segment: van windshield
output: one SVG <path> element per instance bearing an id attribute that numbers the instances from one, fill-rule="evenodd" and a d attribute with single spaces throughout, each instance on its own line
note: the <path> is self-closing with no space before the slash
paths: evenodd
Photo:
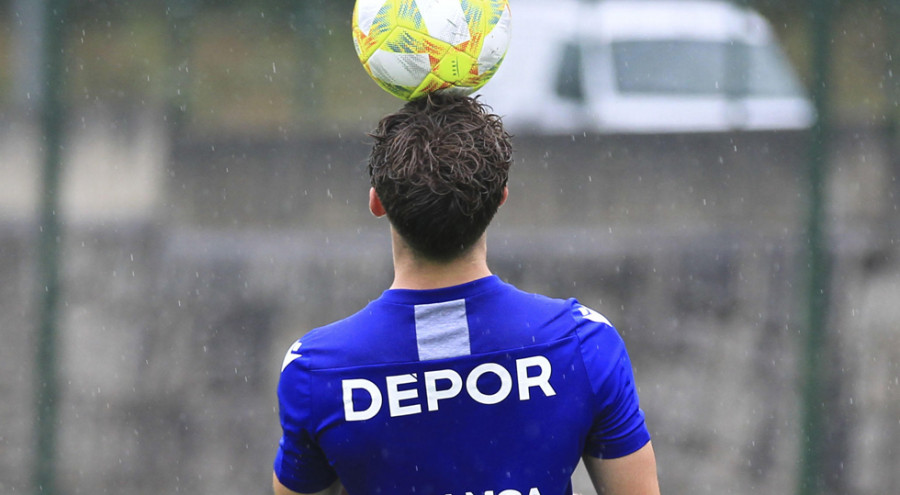
<path id="1" fill-rule="evenodd" d="M 714 96 L 800 96 L 802 91 L 783 55 L 775 44 L 749 45 L 742 43 L 676 40 L 643 40 L 612 43 L 612 51 L 616 73 L 615 78 L 619 91 L 624 94 L 635 93 L 644 94 Z M 599 64 L 586 63 L 584 68 L 600 67 Z M 587 55 L 598 50 L 587 50 Z"/>

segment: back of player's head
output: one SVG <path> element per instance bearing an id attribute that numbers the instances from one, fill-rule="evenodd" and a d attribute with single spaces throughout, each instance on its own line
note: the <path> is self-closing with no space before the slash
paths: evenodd
<path id="1" fill-rule="evenodd" d="M 501 119 L 475 98 L 449 95 L 431 95 L 408 103 L 399 111 L 384 117 L 371 135 L 376 140 L 367 163 L 371 182 L 393 226 L 409 245 L 422 256 L 437 261 L 449 261 L 466 252 L 482 235 L 501 204 L 512 160 L 511 136 L 504 130 Z"/>

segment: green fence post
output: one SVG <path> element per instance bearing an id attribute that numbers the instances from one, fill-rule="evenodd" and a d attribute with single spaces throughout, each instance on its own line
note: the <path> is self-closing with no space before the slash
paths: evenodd
<path id="1" fill-rule="evenodd" d="M 826 195 L 830 117 L 828 110 L 829 88 L 829 65 L 833 0 L 811 0 L 812 20 L 811 29 L 813 82 L 812 96 L 817 113 L 817 119 L 811 131 L 808 170 L 808 214 L 806 230 L 807 291 L 804 336 L 804 356 L 801 360 L 802 406 L 801 458 L 797 493 L 803 495 L 811 495 L 822 491 L 824 412 L 826 373 L 825 359 L 828 347 L 829 286 L 831 264 L 826 229 Z"/>
<path id="2" fill-rule="evenodd" d="M 59 201 L 62 137 L 65 117 L 63 101 L 63 53 L 67 0 L 45 0 L 43 17 L 44 29 L 42 93 L 39 114 L 43 148 L 43 163 L 39 218 L 38 257 L 38 290 L 37 304 L 38 322 L 35 360 L 35 421 L 36 439 L 33 478 L 34 493 L 45 495 L 56 493 L 56 476 L 58 409 L 57 329 L 59 293 L 59 256 L 61 241 Z"/>

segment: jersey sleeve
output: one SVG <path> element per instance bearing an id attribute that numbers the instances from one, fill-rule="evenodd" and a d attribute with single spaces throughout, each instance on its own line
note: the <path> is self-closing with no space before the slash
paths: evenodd
<path id="1" fill-rule="evenodd" d="M 279 481 L 289 489 L 302 493 L 314 493 L 325 489 L 337 480 L 337 476 L 324 453 L 317 444 L 314 433 L 310 392 L 310 374 L 308 357 L 304 356 L 300 340 L 291 347 L 285 358 L 277 390 L 280 421 L 283 433 L 274 462 L 274 471 Z"/>
<path id="2" fill-rule="evenodd" d="M 640 407 L 630 359 L 622 339 L 613 326 L 602 315 L 577 304 L 575 310 L 576 319 L 583 319 L 578 331 L 581 344 L 581 351 L 594 394 L 594 419 L 587 439 L 584 453 L 599 458 L 616 458 L 625 456 L 638 450 L 651 440 L 645 423 L 644 414 Z"/>

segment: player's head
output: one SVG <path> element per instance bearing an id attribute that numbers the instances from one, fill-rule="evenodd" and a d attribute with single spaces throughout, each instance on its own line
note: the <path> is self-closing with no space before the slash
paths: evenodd
<path id="1" fill-rule="evenodd" d="M 501 119 L 475 98 L 449 95 L 432 95 L 408 103 L 399 111 L 384 117 L 371 135 L 375 140 L 368 162 L 368 170 L 374 190 L 394 228 L 412 249 L 425 258 L 437 261 L 449 261 L 465 253 L 479 240 L 504 199 L 512 153 L 510 135 L 504 130 Z"/>

